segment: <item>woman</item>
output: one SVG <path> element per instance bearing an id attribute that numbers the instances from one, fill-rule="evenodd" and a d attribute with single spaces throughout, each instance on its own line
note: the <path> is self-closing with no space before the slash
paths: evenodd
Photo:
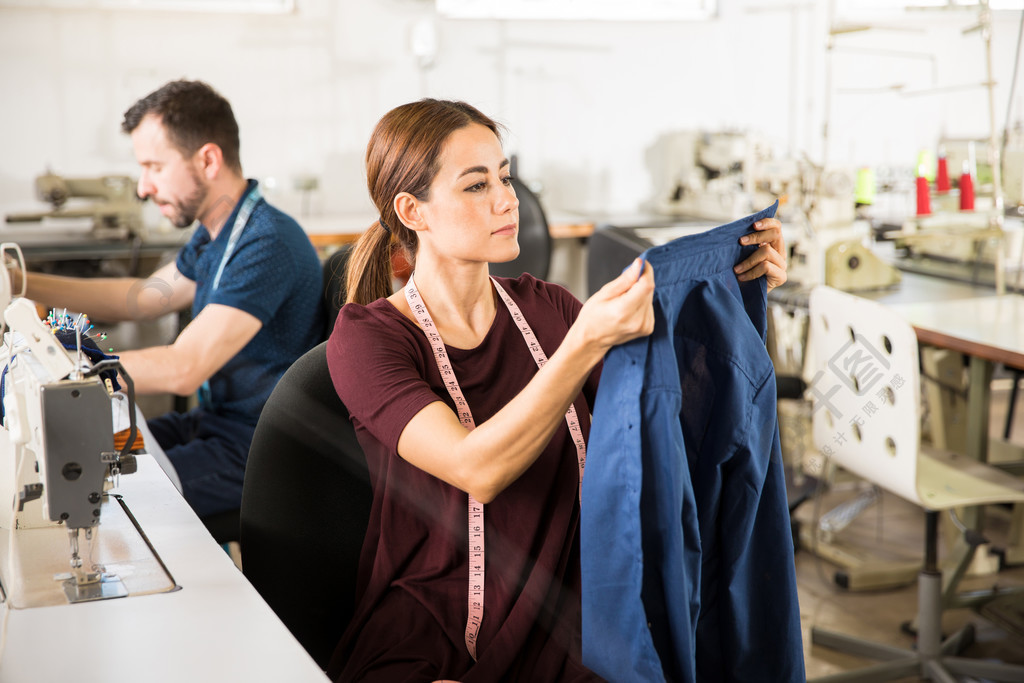
<path id="1" fill-rule="evenodd" d="M 335 387 L 349 410 L 368 462 L 375 497 L 362 560 L 355 614 L 327 672 L 336 680 L 385 681 L 577 681 L 600 680 L 579 663 L 579 482 L 600 360 L 610 347 L 652 332 L 654 275 L 650 266 L 638 260 L 582 305 L 564 289 L 527 276 L 490 280 L 487 265 L 517 257 L 518 208 L 496 122 L 462 102 L 423 100 L 393 109 L 376 126 L 366 152 L 368 187 L 381 219 L 359 241 L 351 259 L 348 278 L 349 304 L 343 308 L 328 345 L 328 360 Z M 779 222 L 767 219 L 750 238 L 765 246 L 738 268 L 742 280 L 768 274 L 773 285 L 786 279 Z M 408 287 L 392 294 L 390 259 L 392 244 L 404 249 L 415 267 Z"/>

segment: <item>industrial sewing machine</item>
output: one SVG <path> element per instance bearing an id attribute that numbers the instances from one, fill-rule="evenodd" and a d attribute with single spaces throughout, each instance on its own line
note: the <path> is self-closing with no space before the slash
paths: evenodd
<path id="1" fill-rule="evenodd" d="M 36 177 L 35 186 L 37 198 L 51 206 L 49 211 L 7 214 L 5 222 L 23 224 L 35 223 L 42 224 L 62 219 L 78 219 L 91 221 L 91 231 L 96 237 L 111 238 L 125 238 L 139 233 L 143 227 L 143 204 L 137 196 L 135 180 L 128 176 L 110 175 L 87 178 L 66 178 L 49 172 Z"/>
<path id="2" fill-rule="evenodd" d="M 17 296 L 10 302 L 12 289 L 5 269 L 0 268 L 0 304 L 11 302 L 3 308 L 3 322 L 9 327 L 1 353 L 3 426 L 0 430 L 0 523 L 0 580 L 9 607 L 21 608 L 123 597 L 131 591 L 108 566 L 121 566 L 131 573 L 153 574 L 159 560 L 134 538 L 138 530 L 118 519 L 127 513 L 108 493 L 120 475 L 135 472 L 136 428 L 132 382 L 116 359 L 91 360 L 83 351 L 90 346 L 82 316 L 73 324 L 62 323 L 58 329 L 40 320 L 33 302 Z M 100 543 L 99 528 L 101 517 L 116 512 L 109 544 Z M 16 245 L 0 244 L 0 261 L 11 247 L 21 257 Z M 114 391 L 118 377 L 127 384 L 127 394 Z M 114 447 L 118 431 L 125 443 L 119 450 Z M 69 353 L 63 340 L 73 340 L 75 351 Z M 169 576 L 156 583 L 168 584 Z"/>
<path id="3" fill-rule="evenodd" d="M 995 177 L 992 166 L 985 158 L 986 141 L 964 138 L 941 138 L 938 144 L 948 177 L 943 188 L 936 169 L 936 181 L 928 183 L 928 211 L 904 217 L 884 233 L 907 257 L 918 263 L 934 261 L 938 270 L 945 264 L 960 264 L 969 266 L 976 271 L 981 267 L 998 270 L 1006 265 L 1005 256 L 1019 253 L 1021 238 L 1020 227 L 1008 231 L 1002 206 L 996 206 Z M 1006 177 L 1000 181 L 1005 191 L 1005 206 L 1015 209 L 1021 205 L 1021 164 L 1024 160 L 1024 151 L 1015 144 L 1006 149 Z M 959 185 L 966 171 L 972 180 L 967 210 L 962 205 L 964 191 Z"/>
<path id="4" fill-rule="evenodd" d="M 1003 172 L 1002 181 L 1005 198 L 1006 207 L 1019 216 L 1024 216 L 1024 128 L 1019 121 L 1014 129 L 1007 131 L 1007 141 L 1002 159 L 1003 165 Z"/>
<path id="5" fill-rule="evenodd" d="M 869 247 L 871 229 L 868 221 L 859 219 L 855 212 L 854 174 L 848 169 L 818 167 L 804 159 L 775 159 L 769 145 L 759 137 L 750 133 L 681 131 L 665 135 L 656 145 L 655 176 L 660 185 L 656 190 L 654 209 L 660 213 L 726 222 L 758 210 L 783 197 L 778 215 L 785 228 L 797 229 L 786 237 L 790 251 L 789 280 L 808 286 L 821 283 L 849 291 L 883 288 L 900 282 L 900 272 L 877 257 Z"/>

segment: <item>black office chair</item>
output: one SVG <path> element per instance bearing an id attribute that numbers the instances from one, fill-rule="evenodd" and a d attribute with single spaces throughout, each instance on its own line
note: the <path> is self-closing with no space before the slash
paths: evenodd
<path id="1" fill-rule="evenodd" d="M 520 254 L 515 260 L 504 263 L 491 263 L 489 270 L 492 275 L 507 277 L 517 277 L 525 272 L 543 280 L 548 278 L 552 248 L 552 241 L 543 209 L 537 196 L 523 183 L 514 177 L 512 183 L 519 201 L 519 236 Z"/>
<path id="2" fill-rule="evenodd" d="M 328 338 L 333 330 L 336 319 L 345 301 L 347 295 L 346 280 L 346 269 L 348 260 L 354 248 L 354 244 L 345 244 L 329 256 L 323 264 L 323 298 L 326 315 L 326 326 L 324 339 Z"/>
<path id="3" fill-rule="evenodd" d="M 252 443 L 245 476 L 241 512 L 241 545 L 243 573 L 321 668 L 325 667 L 353 612 L 358 561 L 369 518 L 372 495 L 365 459 L 345 408 L 335 392 L 326 363 L 326 341 L 303 355 L 283 376 L 263 409 Z"/>

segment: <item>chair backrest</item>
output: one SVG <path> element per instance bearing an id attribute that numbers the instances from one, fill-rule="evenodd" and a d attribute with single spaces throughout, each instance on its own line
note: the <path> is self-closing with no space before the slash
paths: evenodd
<path id="1" fill-rule="evenodd" d="M 345 244 L 331 254 L 323 263 L 323 299 L 326 316 L 326 327 L 323 339 L 328 338 L 333 329 L 337 317 L 345 301 L 347 293 L 346 272 L 347 263 L 354 247 L 354 244 Z"/>
<path id="2" fill-rule="evenodd" d="M 812 377 L 807 387 L 813 402 L 813 439 L 817 448 L 841 467 L 910 501 L 927 506 L 921 499 L 918 487 L 918 465 L 920 445 L 918 343 L 912 326 L 896 313 L 884 305 L 825 286 L 818 286 L 810 293 L 809 366 Z"/>
<path id="3" fill-rule="evenodd" d="M 538 198 L 525 184 L 513 177 L 512 183 L 519 201 L 519 231 L 518 240 L 520 248 L 520 254 L 515 260 L 504 263 L 491 263 L 489 270 L 492 275 L 507 277 L 517 277 L 525 272 L 543 280 L 547 279 L 550 266 L 552 243 L 545 214 Z"/>
<path id="4" fill-rule="evenodd" d="M 254 433 L 245 474 L 240 521 L 243 573 L 319 665 L 325 667 L 353 612 L 357 567 L 368 522 L 372 496 L 364 454 L 358 443 L 346 409 L 335 392 L 327 367 L 325 341 L 298 359 L 282 377 L 266 403 Z"/>

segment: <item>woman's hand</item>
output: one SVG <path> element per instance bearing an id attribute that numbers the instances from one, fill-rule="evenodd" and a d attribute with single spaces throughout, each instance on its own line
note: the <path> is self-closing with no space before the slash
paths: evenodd
<path id="1" fill-rule="evenodd" d="M 618 277 L 606 284 L 586 301 L 573 327 L 579 328 L 586 342 L 593 345 L 601 357 L 611 347 L 651 333 L 654 327 L 653 295 L 654 291 L 654 281 L 653 266 L 638 258 Z"/>
<path id="2" fill-rule="evenodd" d="M 787 281 L 787 265 L 785 245 L 780 220 L 768 218 L 753 223 L 755 232 L 747 234 L 740 239 L 741 244 L 748 245 L 756 244 L 760 247 L 749 257 L 733 268 L 739 281 L 749 281 L 766 275 L 768 291 Z"/>

